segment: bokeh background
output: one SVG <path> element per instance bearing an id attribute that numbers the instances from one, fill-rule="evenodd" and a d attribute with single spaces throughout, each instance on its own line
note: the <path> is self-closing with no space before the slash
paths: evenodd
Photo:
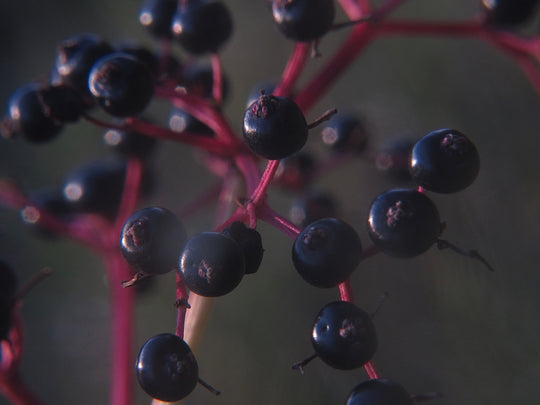
<path id="1" fill-rule="evenodd" d="M 529 404 L 540 398 L 540 248 L 540 158 L 540 100 L 514 62 L 477 39 L 388 38 L 372 44 L 307 116 L 309 121 L 330 107 L 359 109 L 367 118 L 371 131 L 370 150 L 396 135 L 406 134 L 416 139 L 435 129 L 454 126 L 474 139 L 482 158 L 481 174 L 471 188 L 454 195 L 431 195 L 448 225 L 444 237 L 462 246 L 479 249 L 497 270 L 491 274 L 480 263 L 436 248 L 415 259 L 399 260 L 379 255 L 363 262 L 352 278 L 358 304 L 368 310 L 375 307 L 384 291 L 390 295 L 375 319 L 381 346 L 374 359 L 383 376 L 399 381 L 412 393 L 439 391 L 445 395 L 436 404 Z M 266 251 L 262 267 L 256 275 L 245 278 L 237 291 L 217 300 L 198 356 L 201 376 L 224 393 L 216 399 L 200 387 L 186 400 L 186 404 L 342 404 L 353 386 L 367 378 L 363 370 L 336 371 L 315 360 L 302 376 L 290 369 L 291 364 L 312 353 L 309 337 L 312 320 L 323 305 L 337 298 L 337 290 L 319 290 L 302 282 L 292 265 L 289 253 L 293 241 L 263 223 L 260 227 Z M 109 330 L 108 297 L 102 262 L 85 248 L 67 240 L 41 240 L 19 220 L 19 213 L 0 208 L 0 255 L 14 265 L 23 281 L 46 265 L 54 268 L 54 275 L 29 295 L 22 309 L 28 338 L 23 364 L 24 377 L 46 404 L 106 404 L 109 387 Z M 3 0 L 0 4 L 0 105 L 5 107 L 10 94 L 23 83 L 48 76 L 58 41 L 78 32 L 94 32 L 113 42 L 133 39 L 152 47 L 158 45 L 140 28 L 137 18 L 141 1 Z M 234 35 L 223 51 L 223 64 L 232 89 L 224 110 L 235 128 L 239 130 L 247 93 L 259 81 L 278 78 L 293 46 L 276 31 L 265 0 L 229 0 L 236 25 Z M 47 145 L 30 145 L 20 140 L 0 140 L 0 176 L 15 178 L 30 191 L 46 185 L 60 185 L 70 168 L 108 153 L 101 141 L 102 131 L 84 123 L 69 126 L 57 140 Z M 337 196 L 341 216 L 356 228 L 367 246 L 366 222 L 370 201 L 379 193 L 390 188 L 408 186 L 376 170 L 372 161 L 359 159 L 322 176 L 314 186 Z M 215 180 L 184 146 L 168 143 L 160 146 L 155 163 L 158 176 L 156 194 L 144 203 L 176 209 Z M 153 334 L 174 330 L 174 275 L 168 274 L 155 281 L 153 288 L 141 297 L 137 306 L 137 347 Z M 398 16 L 452 20 L 470 19 L 480 10 L 480 1 L 460 0 L 448 1 L 414 0 L 399 10 Z M 302 81 L 309 77 L 328 58 L 346 32 L 330 34 L 321 44 L 322 60 L 311 60 Z M 185 220 L 189 235 L 212 228 L 212 208 Z M 273 188 L 269 201 L 280 212 L 286 215 L 294 194 Z M 156 104 L 153 113 L 166 118 L 170 107 Z M 137 387 L 137 404 L 149 404 L 149 398 Z M 316 135 L 306 148 L 320 151 Z M 526 29 L 539 33 L 537 20 Z"/>

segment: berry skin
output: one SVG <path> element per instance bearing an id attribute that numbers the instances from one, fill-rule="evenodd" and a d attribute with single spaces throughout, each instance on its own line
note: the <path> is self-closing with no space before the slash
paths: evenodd
<path id="1" fill-rule="evenodd" d="M 180 257 L 179 268 L 185 285 L 193 292 L 201 296 L 212 297 L 222 296 L 232 291 L 240 282 L 245 272 L 245 259 L 241 246 L 234 240 L 220 233 L 214 232 L 204 232 L 194 236 L 188 240 Z"/>
<path id="2" fill-rule="evenodd" d="M 108 113 L 116 117 L 126 117 L 139 115 L 149 103 L 154 93 L 154 78 L 147 65 L 134 57 L 124 53 L 113 53 L 98 60 L 93 66 L 88 79 L 88 85 L 91 92 L 103 109 Z"/>
<path id="3" fill-rule="evenodd" d="M 480 169 L 480 160 L 478 152 L 474 144 L 464 134 L 452 129 L 441 129 L 430 133 L 419 140 L 413 148 L 410 160 L 410 172 L 413 179 L 416 183 L 428 190 L 441 193 L 453 193 L 464 189 L 474 182 Z"/>
<path id="4" fill-rule="evenodd" d="M 293 245 L 292 257 L 295 268 L 305 281 L 314 286 L 322 288 L 334 287 L 346 280 L 359 264 L 362 250 L 359 236 L 353 228 L 342 220 L 335 218 L 325 218 L 314 222 L 306 227 L 298 236 Z"/>
<path id="5" fill-rule="evenodd" d="M 126 157 L 131 157 L 148 158 L 156 147 L 158 139 L 135 132 L 127 132 L 114 129 L 108 129 L 103 136 L 104 143 L 114 151 Z"/>
<path id="6" fill-rule="evenodd" d="M 130 265 L 139 272 L 147 274 L 163 274 L 176 268 L 179 253 L 185 244 L 187 236 L 182 224 L 174 213 L 164 208 L 156 207 L 149 207 L 136 212 L 125 222 L 121 236 L 121 252 Z"/>
<path id="7" fill-rule="evenodd" d="M 336 203 L 334 199 L 329 194 L 321 192 L 309 192 L 296 199 L 290 209 L 290 217 L 292 222 L 299 227 L 304 228 L 311 223 L 320 219 L 335 216 L 337 212 Z"/>
<path id="8" fill-rule="evenodd" d="M 0 260 L 0 341 L 7 340 L 12 324 L 13 299 L 18 287 L 18 280 L 16 275 L 12 268 L 4 261 Z M 0 362 L 1 360 L 1 352 L 0 354 Z"/>
<path id="9" fill-rule="evenodd" d="M 226 4 L 220 1 L 210 0 L 190 0 L 180 3 L 173 18 L 172 27 L 173 34 L 182 47 L 191 54 L 198 55 L 210 52 L 215 52 L 219 50 L 232 34 L 233 26 L 231 15 Z"/>
<path id="10" fill-rule="evenodd" d="M 388 140 L 377 152 L 375 158 L 375 164 L 377 169 L 387 173 L 399 180 L 410 180 L 411 176 L 409 170 L 409 160 L 412 149 L 414 145 L 414 142 L 404 137 L 399 136 Z"/>
<path id="11" fill-rule="evenodd" d="M 295 102 L 288 98 L 263 94 L 245 111 L 243 122 L 243 133 L 244 139 L 252 151 L 262 157 L 273 160 L 282 159 L 296 153 L 306 144 L 308 136 L 308 127 L 304 116 L 301 110 Z"/>
<path id="12" fill-rule="evenodd" d="M 126 161 L 117 157 L 116 159 L 105 159 L 93 161 L 76 168 L 68 175 L 64 183 L 63 192 L 66 199 L 70 204 L 73 210 L 77 212 L 94 213 L 101 215 L 111 220 L 115 218 L 121 201 L 122 193 L 126 171 Z"/>
<path id="13" fill-rule="evenodd" d="M 197 384 L 198 380 L 198 365 L 195 356 L 185 341 L 176 335 L 165 333 L 154 336 L 141 347 L 136 364 L 137 379 L 140 386 L 147 394 L 156 399 L 167 402 L 179 401 L 191 393 Z"/>
<path id="14" fill-rule="evenodd" d="M 362 382 L 353 388 L 346 401 L 346 405 L 413 405 L 414 401 L 406 390 L 399 384 L 393 381 L 385 379 L 373 379 Z"/>
<path id="15" fill-rule="evenodd" d="M 272 0 L 272 11 L 275 23 L 282 34 L 289 39 L 300 42 L 311 42 L 321 37 L 329 31 L 333 24 L 335 13 L 334 0 Z"/>
<path id="16" fill-rule="evenodd" d="M 362 152 L 365 148 L 367 144 L 367 132 L 364 124 L 362 120 L 357 114 L 351 113 L 339 113 L 324 124 L 321 134 L 323 143 L 331 148 L 335 151 L 351 151 Z"/>
<path id="17" fill-rule="evenodd" d="M 140 24 L 153 36 L 157 39 L 168 39 L 172 38 L 172 33 L 171 24 L 178 5 L 178 0 L 146 0 L 143 4 L 140 10 L 139 19 Z"/>
<path id="18" fill-rule="evenodd" d="M 51 117 L 47 115 L 45 107 L 40 96 L 40 92 L 43 87 L 35 83 L 31 83 L 23 86 L 16 90 L 11 97 L 8 103 L 8 116 L 5 121 L 6 133 L 4 136 L 21 135 L 28 141 L 35 143 L 41 143 L 49 141 L 53 139 L 59 134 L 62 129 L 62 125 Z"/>
<path id="19" fill-rule="evenodd" d="M 381 194 L 372 202 L 369 213 L 368 226 L 368 233 L 374 244 L 383 252 L 393 257 L 414 257 L 426 251 L 435 243 L 441 232 L 441 225 L 438 210 L 432 201 L 424 194 L 412 189 L 394 189 Z"/>
<path id="20" fill-rule="evenodd" d="M 487 22 L 496 26 L 509 27 L 514 27 L 526 22 L 532 18 L 539 3 L 539 0 L 483 0 L 482 5 L 487 17 Z"/>
<path id="21" fill-rule="evenodd" d="M 223 230 L 222 234 L 232 239 L 238 243 L 242 249 L 245 260 L 245 274 L 251 274 L 256 273 L 262 261 L 264 251 L 260 234 L 257 230 L 248 227 L 242 222 L 236 221 Z"/>
<path id="22" fill-rule="evenodd" d="M 377 349 L 378 342 L 374 326 L 370 315 L 350 302 L 340 301 L 335 301 L 322 308 L 314 322 L 311 341 L 316 354 L 322 360 L 333 368 L 347 370 L 358 368 L 370 361 Z"/>
<path id="23" fill-rule="evenodd" d="M 73 88 L 81 94 L 90 103 L 92 102 L 91 95 L 88 88 L 88 76 L 92 67 L 97 60 L 114 51 L 111 46 L 96 35 L 90 34 L 81 34 L 69 38 L 63 41 L 58 47 L 55 65 L 51 73 L 51 83 L 55 84 L 63 84 Z"/>

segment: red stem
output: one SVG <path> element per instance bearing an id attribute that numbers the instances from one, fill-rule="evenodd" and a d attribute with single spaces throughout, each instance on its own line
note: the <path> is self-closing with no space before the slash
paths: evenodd
<path id="1" fill-rule="evenodd" d="M 176 335 L 184 339 L 184 330 L 188 299 L 188 292 L 178 271 L 176 271 L 176 295 L 178 308 L 177 313 L 177 318 Z"/>
<path id="2" fill-rule="evenodd" d="M 378 370 L 377 370 L 373 361 L 370 361 L 364 365 L 364 369 L 365 369 L 370 379 L 378 379 L 380 378 L 380 374 Z"/>
<path id="3" fill-rule="evenodd" d="M 339 289 L 341 300 L 349 302 L 354 303 L 354 292 L 352 288 L 350 278 L 339 284 Z"/>
<path id="4" fill-rule="evenodd" d="M 126 220 L 132 215 L 139 200 L 139 193 L 142 182 L 143 162 L 140 158 L 132 158 L 128 160 L 125 180 L 121 203 L 118 211 L 118 215 L 114 223 L 115 234 L 120 234 Z"/>
<path id="5" fill-rule="evenodd" d="M 212 94 L 214 99 L 219 106 L 223 103 L 223 75 L 221 59 L 219 54 L 212 54 L 211 59 L 212 68 L 213 72 L 213 81 Z"/>
<path id="6" fill-rule="evenodd" d="M 252 204 L 259 205 L 264 198 L 265 198 L 266 192 L 272 181 L 279 166 L 280 162 L 279 160 L 269 160 L 266 167 L 262 175 L 258 185 L 251 197 Z"/>
<path id="7" fill-rule="evenodd" d="M 286 96 L 290 95 L 306 64 L 310 51 L 311 43 L 303 43 L 301 42 L 296 44 L 295 48 L 285 68 L 281 78 L 281 81 L 274 91 L 273 94 L 277 96 Z"/>
<path id="8" fill-rule="evenodd" d="M 275 227 L 287 235 L 294 239 L 296 239 L 301 232 L 301 230 L 288 220 L 279 214 L 271 208 L 266 204 L 264 204 L 258 208 L 259 219 L 260 219 Z"/>

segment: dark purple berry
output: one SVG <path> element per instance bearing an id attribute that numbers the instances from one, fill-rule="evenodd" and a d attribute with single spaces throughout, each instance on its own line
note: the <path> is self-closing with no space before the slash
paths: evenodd
<path id="1" fill-rule="evenodd" d="M 64 184 L 63 191 L 65 199 L 70 203 L 73 210 L 77 212 L 92 213 L 100 214 L 106 218 L 111 219 L 115 218 L 121 201 L 126 171 L 126 162 L 122 159 L 104 159 L 87 163 L 76 168 L 68 175 Z"/>
<path id="2" fill-rule="evenodd" d="M 336 151 L 352 151 L 361 152 L 365 150 L 367 143 L 368 135 L 363 120 L 357 113 L 338 113 L 328 121 L 324 123 L 321 133 L 321 137 L 324 144 Z"/>
<path id="3" fill-rule="evenodd" d="M 355 230 L 342 220 L 335 218 L 323 218 L 309 225 L 299 234 L 293 245 L 292 257 L 295 268 L 305 281 L 317 287 L 324 288 L 334 287 L 346 280 L 359 264 L 362 250 L 360 239 Z"/>
<path id="4" fill-rule="evenodd" d="M 81 115 L 88 107 L 80 92 L 71 87 L 62 84 L 58 85 L 54 85 L 46 86 L 40 89 L 39 95 L 43 110 L 46 115 L 59 123 L 73 122 L 77 122 Z"/>
<path id="5" fill-rule="evenodd" d="M 147 394 L 156 399 L 167 402 L 179 401 L 191 393 L 194 389 L 198 382 L 198 365 L 195 356 L 185 341 L 176 335 L 165 333 L 154 336 L 141 347 L 136 364 L 137 379 L 140 386 Z"/>
<path id="6" fill-rule="evenodd" d="M 243 122 L 243 133 L 244 139 L 252 151 L 258 155 L 271 160 L 283 159 L 299 151 L 306 143 L 308 136 L 308 127 L 302 111 L 292 99 L 263 94 L 245 111 Z"/>
<path id="7" fill-rule="evenodd" d="M 272 0 L 272 10 L 275 23 L 281 33 L 289 39 L 300 42 L 308 42 L 313 41 L 321 37 L 329 31 L 333 24 L 335 13 L 334 0 Z"/>
<path id="8" fill-rule="evenodd" d="M 0 297 L 0 342 L 8 339 L 10 331 L 13 325 L 13 304 L 11 300 L 6 298 Z M 2 358 L 0 349 L 0 364 Z"/>
<path id="9" fill-rule="evenodd" d="M 375 158 L 375 164 L 377 169 L 387 173 L 399 180 L 410 180 L 409 165 L 410 154 L 414 145 L 414 142 L 408 138 L 399 136 L 386 141 L 376 153 Z"/>
<path id="10" fill-rule="evenodd" d="M 61 123 L 48 115 L 39 92 L 44 88 L 35 82 L 21 87 L 14 92 L 8 103 L 8 115 L 4 121 L 5 131 L 4 136 L 9 137 L 13 135 L 20 135 L 30 142 L 41 143 L 49 141 L 53 139 L 59 134 L 62 129 Z"/>
<path id="11" fill-rule="evenodd" d="M 12 267 L 2 260 L 0 260 L 0 298 L 8 299 L 8 300 L 12 299 L 17 290 L 18 286 L 18 279 Z"/>
<path id="12" fill-rule="evenodd" d="M 152 35 L 158 39 L 167 39 L 172 38 L 172 30 L 171 28 L 172 20 L 177 8 L 178 0 L 146 0 L 141 7 L 139 15 L 139 23 Z"/>
<path id="13" fill-rule="evenodd" d="M 110 114 L 117 117 L 126 117 L 140 114 L 146 107 L 152 98 L 154 90 L 154 77 L 146 65 L 142 62 L 134 57 L 124 53 L 113 53 L 98 60 L 92 68 L 88 80 L 88 85 L 92 94 L 104 110 Z"/>
<path id="14" fill-rule="evenodd" d="M 209 52 L 215 52 L 219 50 L 232 34 L 233 26 L 232 18 L 227 5 L 223 1 L 209 0 L 186 0 L 188 1 L 180 2 L 173 19 L 172 26 L 172 30 L 175 37 L 182 47 L 190 53 L 197 55 Z"/>
<path id="15" fill-rule="evenodd" d="M 156 82 L 164 78 L 169 78 L 176 79 L 180 76 L 181 66 L 179 60 L 171 55 L 167 55 L 166 59 L 162 60 L 159 54 L 137 43 L 126 43 L 116 46 L 116 51 L 128 54 L 143 62 L 154 76 Z"/>
<path id="16" fill-rule="evenodd" d="M 281 160 L 275 176 L 275 181 L 282 186 L 288 188 L 295 189 L 295 190 L 304 188 L 310 181 L 315 170 L 316 164 L 315 160 L 312 155 L 304 151 L 301 151 Z"/>
<path id="17" fill-rule="evenodd" d="M 182 78 L 181 83 L 185 88 L 189 94 L 208 99 L 212 98 L 213 94 L 214 78 L 213 70 L 211 66 L 201 63 L 189 63 L 182 70 Z M 222 74 L 222 91 L 223 99 L 227 99 L 229 88 L 229 83 L 226 75 Z"/>
<path id="18" fill-rule="evenodd" d="M 419 185 L 428 190 L 441 193 L 453 193 L 464 189 L 474 182 L 479 172 L 480 166 L 480 158 L 476 147 L 464 134 L 452 129 L 442 129 L 430 133 L 419 140 L 414 146 L 410 160 L 410 172 L 413 179 Z"/>
<path id="19" fill-rule="evenodd" d="M 350 302 L 340 301 L 335 301 L 322 308 L 314 322 L 311 341 L 316 354 L 322 360 L 333 368 L 348 370 L 358 368 L 369 362 L 377 350 L 378 342 L 374 326 L 370 315 Z"/>
<path id="20" fill-rule="evenodd" d="M 130 265 L 139 272 L 149 274 L 163 274 L 176 268 L 179 253 L 184 246 L 187 238 L 183 225 L 174 213 L 164 208 L 156 207 L 149 207 L 136 212 L 125 222 L 121 236 L 121 252 Z"/>
<path id="21" fill-rule="evenodd" d="M 260 234 L 257 230 L 248 227 L 242 222 L 236 221 L 223 230 L 222 233 L 226 236 L 231 238 L 239 244 L 244 254 L 245 262 L 245 274 L 251 274 L 256 273 L 262 261 L 264 251 Z"/>
<path id="22" fill-rule="evenodd" d="M 131 157 L 148 158 L 154 150 L 157 144 L 157 140 L 156 138 L 135 132 L 127 132 L 114 129 L 109 129 L 104 134 L 103 139 L 106 145 L 116 152 L 127 157 Z"/>
<path id="23" fill-rule="evenodd" d="M 412 189 L 394 189 L 381 194 L 372 202 L 369 213 L 368 226 L 368 233 L 374 244 L 387 255 L 398 257 L 411 257 L 416 256 L 424 252 L 434 244 L 440 235 L 442 229 L 438 210 L 432 201 L 424 194 Z"/>
<path id="24" fill-rule="evenodd" d="M 294 224 L 302 228 L 304 228 L 311 223 L 322 218 L 334 217 L 337 213 L 336 202 L 329 194 L 322 192 L 309 192 L 295 199 L 289 211 L 291 220 Z"/>
<path id="25" fill-rule="evenodd" d="M 51 73 L 51 82 L 54 84 L 63 84 L 73 88 L 81 94 L 85 98 L 92 99 L 88 87 L 88 78 L 91 68 L 97 60 L 114 51 L 111 46 L 96 35 L 92 34 L 79 34 L 62 41 L 58 47 L 55 65 Z"/>
<path id="26" fill-rule="evenodd" d="M 346 405 L 413 405 L 414 401 L 408 392 L 399 384 L 393 381 L 385 379 L 372 379 L 356 385 L 349 395 L 346 401 Z"/>
<path id="27" fill-rule="evenodd" d="M 488 23 L 496 26 L 509 27 L 513 27 L 529 21 L 534 15 L 539 3 L 539 0 L 483 0 L 482 3 L 484 11 L 485 11 Z"/>
<path id="28" fill-rule="evenodd" d="M 240 282 L 245 272 L 245 258 L 241 247 L 236 241 L 220 233 L 214 232 L 203 232 L 192 237 L 186 244 L 180 257 L 179 269 L 186 286 L 194 293 L 202 296 L 215 297 L 224 295 L 232 291 Z"/>
<path id="29" fill-rule="evenodd" d="M 185 111 L 180 109 L 175 108 L 171 113 L 169 120 L 169 126 L 173 131 L 182 132 L 186 132 L 192 134 L 206 136 L 214 136 L 214 131 L 206 125 Z"/>

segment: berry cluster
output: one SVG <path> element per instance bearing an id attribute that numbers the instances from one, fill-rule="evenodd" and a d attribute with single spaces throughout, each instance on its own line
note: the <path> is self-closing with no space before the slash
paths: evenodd
<path id="1" fill-rule="evenodd" d="M 213 298 L 235 294 L 247 280 L 271 269 L 264 265 L 270 253 L 265 253 L 268 235 L 257 226 L 263 222 L 290 238 L 290 248 L 283 255 L 314 294 L 336 288 L 340 298 L 329 300 L 317 312 L 304 340 L 311 340 L 313 355 L 291 366 L 304 374 L 307 364 L 317 358 L 332 369 L 352 371 L 363 368 L 367 375 L 342 395 L 345 405 L 407 405 L 441 396 L 437 393 L 411 394 L 401 383 L 388 379 L 375 366 L 375 356 L 382 347 L 373 314 L 360 308 L 354 298 L 354 277 L 364 260 L 379 254 L 399 259 L 419 257 L 433 247 L 452 250 L 493 271 L 491 264 L 477 250 L 466 250 L 443 238 L 445 211 L 438 209 L 438 197 L 451 201 L 455 193 L 465 193 L 480 175 L 480 154 L 472 134 L 443 126 L 412 141 L 403 137 L 376 149 L 365 114 L 329 107 L 311 122 L 306 115 L 370 41 L 389 34 L 468 35 L 493 43 L 515 58 L 540 92 L 540 72 L 531 69 L 537 42 L 513 33 L 535 13 L 538 1 L 479 1 L 480 16 L 471 23 L 433 23 L 393 19 L 393 12 L 407 0 L 386 0 L 377 5 L 367 0 L 267 0 L 267 17 L 295 48 L 279 80 L 257 84 L 247 99 L 246 108 L 231 119 L 223 111 L 230 85 L 223 69 L 221 54 L 233 38 L 234 15 L 224 0 L 146 0 L 140 5 L 139 22 L 158 45 L 116 44 L 94 34 L 76 34 L 60 42 L 43 79 L 20 86 L 11 96 L 1 125 L 2 135 L 11 141 L 22 140 L 41 145 L 53 142 L 66 127 L 85 121 L 101 129 L 111 156 L 82 163 L 67 174 L 61 186 L 29 191 L 10 179 L 0 179 L 0 204 L 19 211 L 23 219 L 42 238 L 67 237 L 91 249 L 104 260 L 111 293 L 112 343 L 111 404 L 132 405 L 134 380 L 155 403 L 181 401 L 200 384 L 216 395 L 220 393 L 201 378 L 213 365 L 199 360 L 198 345 Z M 23 343 L 19 310 L 22 297 L 12 266 L 0 260 L 0 391 L 14 404 L 32 405 L 41 403 L 21 379 L 20 370 Z M 218 186 L 205 191 L 182 209 L 156 203 L 155 193 L 161 173 L 155 173 L 156 147 L 168 140 L 196 149 L 201 165 L 219 178 Z M 330 191 L 314 187 L 324 174 L 358 160 L 390 174 L 394 186 L 373 196 L 362 224 L 346 219 Z M 150 331 L 136 356 L 133 350 L 135 301 L 149 280 L 165 277 L 174 272 L 176 295 L 170 299 L 177 311 L 175 331 Z M 215 202 L 215 227 L 189 232 L 185 225 L 192 215 Z M 296 195 L 288 218 L 278 212 L 269 196 L 275 188 Z M 338 30 L 350 30 L 347 38 L 332 56 L 321 53 L 318 45 Z M 300 80 L 313 55 L 320 57 L 324 67 L 306 84 Z M 167 122 L 152 117 L 153 106 L 162 110 L 164 101 L 168 110 Z M 336 21 L 339 15 L 347 16 L 346 21 Z"/>

